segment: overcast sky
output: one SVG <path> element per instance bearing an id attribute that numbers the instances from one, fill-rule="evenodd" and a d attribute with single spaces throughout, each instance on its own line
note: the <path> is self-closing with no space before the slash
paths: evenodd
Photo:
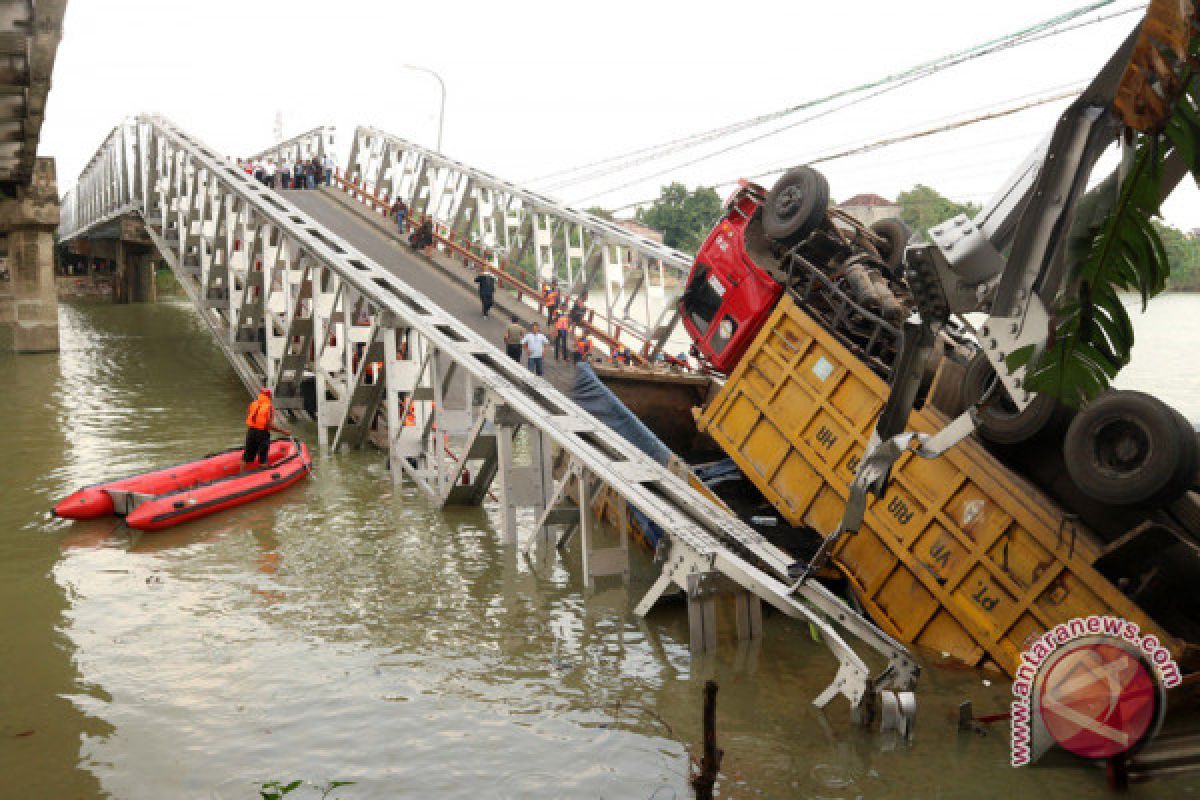
<path id="1" fill-rule="evenodd" d="M 1011 0 L 1001 3 L 925 0 L 902 2 L 626 2 L 580 3 L 539 1 L 401 3 L 394 0 L 69 0 L 40 152 L 57 158 L 60 186 L 68 188 L 110 128 L 123 116 L 140 112 L 162 112 L 222 153 L 243 155 L 271 144 L 276 113 L 282 111 L 285 137 L 324 123 L 337 125 L 343 158 L 355 124 L 371 124 L 431 146 L 436 138 L 438 90 L 433 77 L 403 69 L 408 62 L 433 68 L 444 76 L 448 89 L 443 151 L 516 182 L 803 102 L 1020 29 L 1081 5 L 1085 0 Z M 746 138 L 749 133 L 587 183 L 549 191 L 566 202 L 610 207 L 654 197 L 667 180 L 706 185 L 793 164 L 864 142 L 1048 95 L 1089 79 L 1140 17 L 1127 15 L 978 60 L 690 167 L 680 163 Z M 959 200 L 984 201 L 1051 125 L 1064 101 L 1003 119 L 822 165 L 837 199 L 868 191 L 891 197 L 921 181 Z M 1185 229 L 1200 227 L 1200 193 L 1188 182 L 1164 209 L 1168 221 Z M 1139 5 L 1118 0 L 1092 17 Z"/>

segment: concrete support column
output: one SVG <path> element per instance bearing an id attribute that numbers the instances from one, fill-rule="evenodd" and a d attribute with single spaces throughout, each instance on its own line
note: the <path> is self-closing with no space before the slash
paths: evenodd
<path id="1" fill-rule="evenodd" d="M 31 185 L 19 188 L 16 198 L 0 200 L 0 230 L 7 233 L 9 266 L 12 279 L 13 320 L 11 324 L 12 348 L 19 353 L 51 352 L 59 350 L 58 309 L 54 272 L 53 231 L 59 222 L 59 209 L 53 159 L 40 158 L 36 160 Z"/>
<path id="2" fill-rule="evenodd" d="M 133 302 L 156 302 L 157 298 L 156 283 L 156 260 L 152 251 L 139 254 L 132 259 L 134 268 L 133 291 Z"/>

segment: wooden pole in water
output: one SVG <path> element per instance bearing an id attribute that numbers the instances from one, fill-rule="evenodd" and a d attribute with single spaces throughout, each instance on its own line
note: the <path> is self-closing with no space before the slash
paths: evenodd
<path id="1" fill-rule="evenodd" d="M 699 773 L 692 777 L 691 784 L 698 800 L 712 800 L 714 787 L 723 756 L 723 750 L 717 747 L 715 726 L 716 698 L 718 687 L 715 681 L 707 680 L 704 689 L 703 724 L 704 745 Z"/>

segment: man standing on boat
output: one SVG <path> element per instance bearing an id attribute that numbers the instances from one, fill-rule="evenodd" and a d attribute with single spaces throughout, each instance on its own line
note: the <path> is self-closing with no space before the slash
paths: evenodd
<path id="1" fill-rule="evenodd" d="M 246 418 L 247 431 L 242 459 L 241 471 L 257 460 L 260 467 L 265 467 L 268 462 L 271 430 L 289 436 L 291 432 L 274 424 L 274 410 L 271 397 L 273 392 L 264 386 L 257 397 L 249 406 Z"/>

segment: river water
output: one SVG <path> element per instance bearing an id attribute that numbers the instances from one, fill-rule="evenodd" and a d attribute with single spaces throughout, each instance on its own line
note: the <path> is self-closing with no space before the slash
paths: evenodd
<path id="1" fill-rule="evenodd" d="M 5 423 L 0 430 L 0 597 L 6 610 L 0 661 L 0 798 L 245 798 L 266 780 L 355 781 L 333 796 L 348 798 L 687 798 L 688 755 L 700 738 L 700 696 L 706 677 L 720 682 L 718 734 L 726 755 L 721 797 L 883 798 L 1104 797 L 1102 773 L 1063 759 L 1019 771 L 1008 767 L 1007 727 L 1002 723 L 985 735 L 956 732 L 957 703 L 969 698 L 980 715 L 1007 709 L 1007 681 L 995 676 L 928 665 L 921 680 L 918 731 L 911 745 L 852 727 L 840 699 L 823 715 L 809 701 L 834 674 L 834 661 L 804 626 L 771 615 L 762 644 L 738 651 L 726 635 L 715 657 L 689 659 L 684 608 L 666 604 L 641 621 L 630 610 L 653 576 L 648 558 L 636 557 L 632 586 L 585 593 L 578 579 L 578 554 L 533 566 L 500 537 L 493 508 L 438 513 L 412 488 L 395 489 L 377 452 L 318 456 L 314 478 L 282 495 L 165 533 L 141 535 L 107 521 L 72 524 L 46 516 L 52 501 L 78 485 L 189 458 L 238 443 L 247 398 L 197 318 L 183 305 L 72 304 L 61 307 L 63 352 L 53 356 L 0 356 Z M 1159 299 L 1126 383 L 1155 389 L 1193 419 L 1200 419 L 1200 377 L 1191 367 L 1200 332 L 1200 296 Z M 1177 797 L 1200 793 L 1194 781 L 1174 780 L 1135 787 L 1134 797 Z M 289 798 L 320 796 L 307 786 Z"/>

